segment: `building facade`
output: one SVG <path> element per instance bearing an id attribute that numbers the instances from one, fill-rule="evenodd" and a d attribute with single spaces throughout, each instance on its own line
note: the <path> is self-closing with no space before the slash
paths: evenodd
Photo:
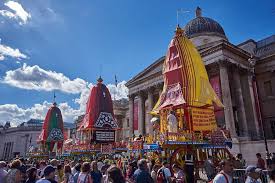
<path id="1" fill-rule="evenodd" d="M 196 18 L 190 21 L 184 28 L 185 34 L 196 46 L 204 62 L 212 86 L 226 108 L 215 108 L 215 114 L 218 125 L 226 127 L 231 133 L 234 144 L 232 152 L 247 154 L 248 161 L 255 159 L 255 151 L 264 153 L 263 133 L 262 129 L 264 128 L 268 138 L 270 139 L 269 144 L 271 152 L 275 151 L 273 142 L 275 130 L 275 111 L 273 110 L 275 107 L 275 72 L 275 35 L 259 41 L 249 40 L 237 45 L 232 44 L 227 38 L 222 26 L 215 20 L 202 16 L 201 9 L 197 7 L 196 14 Z M 130 127 L 126 137 L 140 134 L 144 135 L 152 133 L 152 127 L 149 120 L 153 117 L 149 113 L 153 108 L 162 90 L 163 83 L 162 66 L 166 57 L 162 57 L 128 81 L 126 84 L 129 90 L 129 120 Z M 256 148 L 254 153 L 249 150 L 252 146 Z"/>

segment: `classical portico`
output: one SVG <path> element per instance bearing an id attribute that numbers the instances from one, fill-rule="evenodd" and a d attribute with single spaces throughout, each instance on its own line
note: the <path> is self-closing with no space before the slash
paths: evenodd
<path id="1" fill-rule="evenodd" d="M 129 114 L 130 128 L 133 130 L 130 130 L 130 135 L 131 137 L 134 133 L 136 136 L 140 134 L 144 135 L 152 133 L 152 127 L 150 122 L 152 115 L 148 113 L 152 110 L 162 90 L 163 83 L 162 72 L 162 66 L 164 57 L 162 57 L 149 66 L 149 67 L 129 81 L 126 84 L 129 89 Z M 137 127 L 136 129 L 135 124 Z"/>

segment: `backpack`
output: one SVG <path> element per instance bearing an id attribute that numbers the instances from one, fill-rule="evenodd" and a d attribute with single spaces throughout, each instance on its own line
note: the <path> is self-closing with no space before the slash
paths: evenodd
<path id="1" fill-rule="evenodd" d="M 159 171 L 157 173 L 157 183 L 166 183 L 166 176 L 165 178 L 164 168 L 163 168 L 159 169 Z"/>
<path id="2" fill-rule="evenodd" d="M 77 182 L 78 183 L 86 183 L 87 177 L 88 179 L 87 183 L 90 183 L 89 177 L 90 175 L 88 174 L 90 173 L 86 174 L 86 176 L 85 176 L 83 181 L 79 180 L 79 176 Z"/>

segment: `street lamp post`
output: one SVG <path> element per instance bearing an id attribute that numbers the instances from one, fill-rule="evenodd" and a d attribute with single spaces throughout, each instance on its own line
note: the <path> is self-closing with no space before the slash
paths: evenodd
<path id="1" fill-rule="evenodd" d="M 266 161 L 268 167 L 271 163 L 270 155 L 267 142 L 266 133 L 264 129 L 263 123 L 262 116 L 261 108 L 259 100 L 258 87 L 256 78 L 255 69 L 254 67 L 256 63 L 256 61 L 255 57 L 251 56 L 252 57 L 248 60 L 251 66 L 251 68 L 253 75 L 252 79 L 253 85 L 254 93 L 256 104 L 258 114 L 258 118 L 260 123 L 261 129 L 263 136 L 265 145 L 266 155 Z"/>
<path id="2" fill-rule="evenodd" d="M 24 154 L 25 158 L 27 154 L 28 140 L 28 139 L 30 135 L 29 134 L 25 134 L 24 138 L 25 136 L 25 156 Z"/>

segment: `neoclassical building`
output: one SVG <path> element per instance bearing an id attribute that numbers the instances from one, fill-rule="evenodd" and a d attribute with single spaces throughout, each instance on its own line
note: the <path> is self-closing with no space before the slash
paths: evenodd
<path id="1" fill-rule="evenodd" d="M 196 17 L 184 26 L 185 35 L 194 43 L 201 55 L 206 67 L 211 84 L 226 108 L 215 108 L 215 114 L 217 122 L 220 126 L 226 126 L 230 131 L 234 142 L 233 153 L 241 152 L 254 159 L 256 151 L 264 153 L 263 133 L 262 129 L 264 128 L 268 139 L 274 139 L 275 137 L 275 71 L 275 34 L 269 37 L 259 41 L 249 40 L 237 45 L 232 44 L 228 39 L 221 25 L 213 19 L 202 16 L 201 9 L 197 8 L 196 13 Z M 129 131 L 125 131 L 124 136 L 127 137 L 140 134 L 149 134 L 153 131 L 149 120 L 153 117 L 149 114 L 157 101 L 163 85 L 162 67 L 165 57 L 161 57 L 131 79 L 125 84 L 129 89 L 129 119 Z M 248 151 L 251 144 L 255 146 L 255 152 Z M 275 151 L 275 147 L 271 150 L 273 141 L 269 141 L 270 151 Z"/>

